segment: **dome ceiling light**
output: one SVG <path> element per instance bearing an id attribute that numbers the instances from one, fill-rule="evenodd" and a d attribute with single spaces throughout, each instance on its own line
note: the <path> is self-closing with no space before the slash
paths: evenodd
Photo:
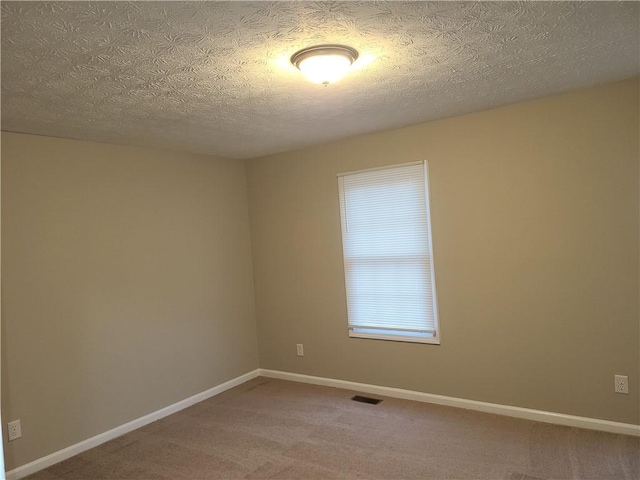
<path id="1" fill-rule="evenodd" d="M 346 74 L 353 63 L 358 57 L 358 52 L 349 46 L 333 45 L 319 45 L 305 48 L 295 53 L 290 59 L 292 64 L 302 71 L 303 74 L 312 82 L 325 85 L 336 82 Z"/>

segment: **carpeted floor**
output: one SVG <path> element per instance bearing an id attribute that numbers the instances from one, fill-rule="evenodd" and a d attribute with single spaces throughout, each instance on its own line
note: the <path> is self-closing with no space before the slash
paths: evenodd
<path id="1" fill-rule="evenodd" d="M 377 406 L 350 401 L 355 392 L 263 378 L 257 378 L 222 394 L 33 475 L 30 480 L 89 479 L 374 479 L 495 479 L 521 480 L 542 479 L 640 479 L 640 438 L 557 426 L 435 405 L 387 398 Z"/>

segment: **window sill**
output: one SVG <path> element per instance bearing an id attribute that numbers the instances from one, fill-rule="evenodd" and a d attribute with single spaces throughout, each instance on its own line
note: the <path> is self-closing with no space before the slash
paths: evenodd
<path id="1" fill-rule="evenodd" d="M 359 338 L 379 340 L 414 343 L 433 344 L 439 345 L 441 340 L 437 337 L 425 336 L 396 335 L 392 334 L 372 333 L 356 332 L 349 330 L 349 337 L 354 338 Z"/>

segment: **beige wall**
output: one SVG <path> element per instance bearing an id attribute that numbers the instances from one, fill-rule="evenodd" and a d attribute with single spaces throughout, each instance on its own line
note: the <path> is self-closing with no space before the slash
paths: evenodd
<path id="1" fill-rule="evenodd" d="M 23 438 L 5 445 L 8 470 L 19 466 L 219 384 L 258 367 L 251 252 L 253 256 L 261 367 L 303 373 L 631 423 L 640 423 L 639 201 L 639 85 L 636 79 L 541 100 L 245 162 L 221 160 L 199 155 L 6 133 L 2 133 L 2 420 L 22 420 Z M 430 160 L 433 237 L 442 337 L 440 346 L 348 338 L 336 173 L 422 159 Z M 629 375 L 631 395 L 613 394 L 613 374 Z M 295 343 L 305 344 L 305 357 L 295 357 Z M 250 244 L 247 197 L 252 221 Z"/>
<path id="2" fill-rule="evenodd" d="M 23 438 L 6 445 L 7 469 L 11 469 L 210 388 L 258 367 L 244 163 L 198 155 L 6 133 L 2 135 L 2 421 L 21 419 Z"/>
<path id="3" fill-rule="evenodd" d="M 438 394 L 639 424 L 639 279 L 639 160 L 638 79 L 634 79 L 489 111 L 351 139 L 314 148 L 247 161 L 247 173 L 261 367 L 416 390 Z M 430 162 L 433 238 L 442 338 L 440 346 L 348 338 L 336 173 L 423 159 Z M 630 396 L 613 393 L 613 374 L 629 375 Z M 295 343 L 305 343 L 305 358 L 296 357 Z"/>

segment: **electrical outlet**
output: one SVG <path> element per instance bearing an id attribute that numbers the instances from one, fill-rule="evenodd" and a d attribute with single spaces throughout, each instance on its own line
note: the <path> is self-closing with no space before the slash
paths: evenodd
<path id="1" fill-rule="evenodd" d="M 297 349 L 297 356 L 301 356 L 300 357 L 304 356 L 304 351 L 303 344 L 298 344 L 296 345 Z"/>
<path id="2" fill-rule="evenodd" d="M 615 384 L 615 392 L 618 393 L 627 394 L 629 393 L 628 388 L 628 377 L 626 376 L 620 375 L 616 375 L 614 376 Z"/>
<path id="3" fill-rule="evenodd" d="M 16 440 L 17 439 L 21 437 L 21 427 L 20 420 L 15 420 L 17 421 L 9 422 L 8 425 L 8 441 Z"/>

